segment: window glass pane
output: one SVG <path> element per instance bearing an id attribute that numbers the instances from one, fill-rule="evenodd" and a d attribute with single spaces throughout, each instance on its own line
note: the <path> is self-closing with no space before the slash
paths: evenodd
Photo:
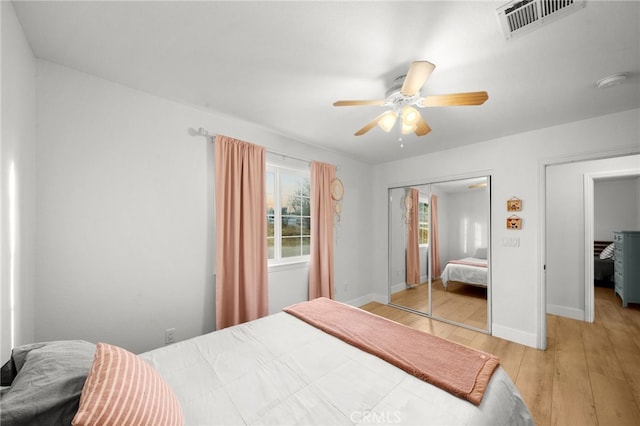
<path id="1" fill-rule="evenodd" d="M 301 215 L 302 213 L 302 198 L 296 194 L 289 196 L 288 202 L 289 214 L 296 215 Z"/>
<path id="2" fill-rule="evenodd" d="M 428 204 L 421 202 L 419 204 L 419 221 L 421 222 L 425 222 L 427 221 L 428 213 Z"/>
<path id="3" fill-rule="evenodd" d="M 283 215 L 282 220 L 282 237 L 289 236 L 300 236 L 301 230 L 300 217 L 297 216 Z"/>
<path id="4" fill-rule="evenodd" d="M 305 236 L 309 236 L 310 234 L 310 218 L 308 217 L 303 217 L 302 220 L 302 235 Z"/>
<path id="5" fill-rule="evenodd" d="M 300 256 L 301 254 L 301 240 L 299 236 L 293 237 L 288 237 L 282 236 L 282 252 L 281 254 L 283 258 L 289 257 Z"/>
<path id="6" fill-rule="evenodd" d="M 281 172 L 280 177 L 280 200 L 283 211 L 291 212 L 296 207 L 296 203 L 295 196 L 299 194 L 298 190 L 300 178 L 299 176 L 285 173 L 286 172 Z M 299 205 L 299 199 L 298 202 Z"/>
<path id="7" fill-rule="evenodd" d="M 423 202 L 419 202 L 419 211 L 418 209 L 419 217 L 419 244 L 428 244 L 428 204 Z"/>
<path id="8" fill-rule="evenodd" d="M 285 172 L 281 172 L 280 177 L 281 204 L 284 210 L 286 206 L 288 214 L 310 214 L 305 212 L 310 210 L 309 205 L 310 179 L 306 177 L 294 174 L 289 174 Z"/>
<path id="9" fill-rule="evenodd" d="M 275 207 L 275 171 L 269 169 L 266 174 L 266 201 L 267 215 L 273 215 Z"/>
<path id="10" fill-rule="evenodd" d="M 273 237 L 269 238 L 268 236 L 267 241 L 268 260 L 269 259 L 274 259 L 275 257 L 275 246 L 274 248 L 275 241 Z"/>
<path id="11" fill-rule="evenodd" d="M 301 188 L 300 192 L 301 198 L 301 214 L 304 216 L 310 216 L 310 179 L 305 177 L 300 181 Z"/>
<path id="12" fill-rule="evenodd" d="M 301 177 L 301 181 L 300 186 L 301 184 L 301 189 L 300 194 L 305 197 L 309 198 L 310 196 L 310 178 L 306 177 Z"/>
<path id="13" fill-rule="evenodd" d="M 310 179 L 308 172 L 281 168 L 273 165 L 267 165 L 266 188 L 267 208 L 266 212 L 268 255 L 271 263 L 276 263 L 287 258 L 308 256 L 310 248 Z"/>

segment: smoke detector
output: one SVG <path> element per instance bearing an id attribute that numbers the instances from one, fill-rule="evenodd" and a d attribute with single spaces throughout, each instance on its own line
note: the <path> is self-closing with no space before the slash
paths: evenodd
<path id="1" fill-rule="evenodd" d="M 504 35 L 507 40 L 539 28 L 548 23 L 575 12 L 585 6 L 585 0 L 517 0 L 508 3 L 497 9 L 498 17 L 502 27 Z"/>
<path id="2" fill-rule="evenodd" d="M 601 89 L 613 87 L 618 85 L 624 82 L 627 78 L 627 73 L 615 73 L 602 78 L 596 82 L 597 88 Z"/>

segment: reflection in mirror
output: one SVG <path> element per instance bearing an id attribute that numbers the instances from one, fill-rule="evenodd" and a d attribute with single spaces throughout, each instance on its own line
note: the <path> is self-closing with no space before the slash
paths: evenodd
<path id="1" fill-rule="evenodd" d="M 389 243 L 390 299 L 391 303 L 429 314 L 428 263 L 428 187 L 403 187 L 390 189 L 389 228 Z"/>
<path id="2" fill-rule="evenodd" d="M 439 260 L 439 271 L 434 267 L 432 286 L 432 316 L 479 329 L 488 330 L 488 305 L 489 267 L 488 263 L 489 219 L 489 192 L 488 178 L 469 179 L 431 184 L 432 196 L 438 201 L 432 213 L 433 226 L 438 228 L 438 244 L 434 244 Z"/>
<path id="3" fill-rule="evenodd" d="M 443 320 L 483 331 L 489 331 L 490 266 L 489 261 L 489 188 L 489 177 L 481 177 L 390 189 L 389 226 L 389 259 L 390 303 L 408 309 Z"/>

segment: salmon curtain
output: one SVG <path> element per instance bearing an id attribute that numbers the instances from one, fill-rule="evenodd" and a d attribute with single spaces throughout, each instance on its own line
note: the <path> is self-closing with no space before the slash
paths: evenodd
<path id="1" fill-rule="evenodd" d="M 433 278 L 437 278 L 441 275 L 440 258 L 439 248 L 438 225 L 438 217 L 437 196 L 432 194 L 430 199 L 431 205 L 431 260 L 432 270 L 431 274 Z"/>
<path id="2" fill-rule="evenodd" d="M 268 315 L 267 260 L 267 245 L 265 183 L 266 164 L 264 148 L 250 143 L 218 135 L 215 142 L 216 258 L 216 327 L 220 329 L 259 318 Z"/>
<path id="3" fill-rule="evenodd" d="M 336 168 L 332 165 L 315 161 L 311 161 L 311 186 L 310 197 L 311 217 L 309 287 L 309 300 L 321 297 L 334 298 L 334 267 L 333 244 L 334 212 L 334 201 L 331 194 L 331 184 L 336 175 Z"/>
<path id="4" fill-rule="evenodd" d="M 406 267 L 406 284 L 412 286 L 420 283 L 419 243 L 419 211 L 419 191 L 414 188 L 409 188 L 407 196 L 411 201 L 411 207 L 407 214 Z"/>

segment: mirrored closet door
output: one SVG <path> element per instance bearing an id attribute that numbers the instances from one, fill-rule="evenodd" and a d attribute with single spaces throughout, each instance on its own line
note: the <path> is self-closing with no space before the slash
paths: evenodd
<path id="1" fill-rule="evenodd" d="M 389 300 L 392 305 L 441 320 L 477 330 L 490 332 L 490 176 L 471 178 L 389 188 Z"/>

